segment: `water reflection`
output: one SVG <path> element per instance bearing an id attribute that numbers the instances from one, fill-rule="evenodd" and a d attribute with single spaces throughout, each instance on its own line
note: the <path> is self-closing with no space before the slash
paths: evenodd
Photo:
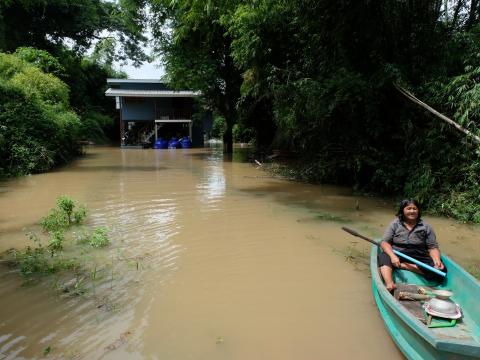
<path id="1" fill-rule="evenodd" d="M 199 183 L 195 186 L 199 195 L 198 201 L 202 206 L 202 212 L 221 210 L 220 203 L 226 192 L 226 183 L 223 165 L 223 155 L 217 151 L 207 157 L 202 177 L 199 179 Z"/>

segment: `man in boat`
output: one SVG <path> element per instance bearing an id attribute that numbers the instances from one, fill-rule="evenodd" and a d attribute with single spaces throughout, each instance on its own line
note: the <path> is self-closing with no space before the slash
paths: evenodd
<path id="1" fill-rule="evenodd" d="M 441 255 L 433 228 L 421 219 L 421 213 L 419 205 L 415 199 L 406 199 L 401 201 L 396 219 L 392 221 L 386 230 L 380 245 L 383 251 L 378 257 L 378 264 L 387 289 L 392 292 L 395 288 L 395 284 L 392 277 L 394 267 L 422 274 L 426 279 L 434 281 L 443 281 L 442 277 L 431 271 L 422 269 L 406 260 L 395 255 L 393 249 L 401 252 L 415 259 L 442 271 L 446 273 L 446 268 L 441 260 Z"/>

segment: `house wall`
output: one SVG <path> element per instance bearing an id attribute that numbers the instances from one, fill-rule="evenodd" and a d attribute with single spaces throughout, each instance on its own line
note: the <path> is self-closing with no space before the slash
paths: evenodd
<path id="1" fill-rule="evenodd" d="M 153 121 L 155 118 L 155 98 L 122 98 L 122 120 L 127 121 L 144 121 L 148 120 Z"/>
<path id="2" fill-rule="evenodd" d="M 167 90 L 167 88 L 164 84 L 160 83 L 111 83 L 113 84 L 109 84 L 109 87 L 113 89 L 119 89 L 138 90 Z"/>

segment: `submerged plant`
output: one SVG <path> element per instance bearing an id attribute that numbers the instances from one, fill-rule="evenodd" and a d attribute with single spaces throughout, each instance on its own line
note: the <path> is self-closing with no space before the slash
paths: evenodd
<path id="1" fill-rule="evenodd" d="M 87 214 L 87 210 L 85 206 L 81 205 L 78 209 L 73 212 L 73 221 L 77 224 L 79 224 L 83 222 L 86 217 Z"/>
<path id="2" fill-rule="evenodd" d="M 46 275 L 55 273 L 64 270 L 75 269 L 79 267 L 79 265 L 75 259 L 64 259 L 42 247 L 33 248 L 28 246 L 22 251 L 12 249 L 7 252 L 7 260 L 12 266 L 17 267 L 24 278 L 31 280 L 34 275 Z"/>
<path id="3" fill-rule="evenodd" d="M 322 212 L 318 212 L 316 215 L 316 218 L 322 220 L 335 222 L 342 223 L 348 223 L 352 221 L 350 220 L 345 218 L 329 213 Z"/>
<path id="4" fill-rule="evenodd" d="M 73 289 L 73 294 L 78 296 L 82 295 L 86 293 L 85 281 L 85 277 L 81 276 L 83 277 L 77 277 L 74 284 Z"/>
<path id="5" fill-rule="evenodd" d="M 27 232 L 27 236 L 34 242 L 35 246 L 27 246 L 24 250 L 11 249 L 5 253 L 8 263 L 13 266 L 19 269 L 20 273 L 26 278 L 30 278 L 35 275 L 44 275 L 58 272 L 64 270 L 74 270 L 76 273 L 81 267 L 77 259 L 65 257 L 61 256 L 66 238 L 65 231 L 69 228 L 72 223 L 81 223 L 86 217 L 87 211 L 84 205 L 75 210 L 76 205 L 75 201 L 69 197 L 65 196 L 60 196 L 57 200 L 57 207 L 50 210 L 49 214 L 40 220 L 43 229 L 49 233 L 50 238 L 46 247 L 42 246 L 41 238 L 35 232 Z M 107 235 L 108 231 L 106 228 L 96 228 L 91 236 L 86 229 L 75 235 L 77 244 L 88 244 L 94 247 L 104 247 L 110 243 Z M 80 280 L 78 287 L 85 281 Z"/>
<path id="6" fill-rule="evenodd" d="M 52 288 L 64 295 L 75 296 L 84 296 L 91 287 L 96 298 L 96 283 L 103 277 L 102 272 L 104 268 L 94 263 L 89 267 L 88 262 L 92 248 L 101 248 L 110 244 L 107 227 L 98 227 L 91 232 L 86 228 L 78 228 L 76 232 L 70 232 L 69 228 L 73 224 L 82 222 L 86 218 L 87 210 L 83 205 L 75 209 L 75 202 L 67 196 L 58 197 L 56 208 L 50 210 L 49 214 L 41 220 L 42 227 L 49 233 L 37 235 L 34 231 L 25 233 L 34 244 L 23 249 L 12 249 L 0 255 L 5 258 L 5 263 L 18 270 L 24 280 L 24 284 L 34 284 L 39 282 L 43 276 L 55 274 L 50 280 Z M 113 256 L 110 278 L 105 280 L 110 282 L 110 289 L 113 290 L 114 271 Z M 116 305 L 108 303 L 101 306 L 107 309 L 114 310 Z M 77 249 L 68 249 L 68 252 L 64 252 L 67 244 L 71 246 L 77 245 Z M 46 240 L 47 246 L 42 246 L 42 240 Z M 67 242 L 68 237 L 73 237 L 73 241 Z"/>
<path id="7" fill-rule="evenodd" d="M 67 217 L 69 225 L 72 221 L 72 216 L 73 210 L 75 206 L 75 202 L 70 198 L 66 196 L 62 195 L 57 200 L 57 206 Z"/>
<path id="8" fill-rule="evenodd" d="M 75 236 L 74 237 L 76 244 L 80 245 L 89 244 L 90 240 L 90 234 L 87 229 L 83 229 L 79 232 L 75 232 L 73 236 Z"/>
<path id="9" fill-rule="evenodd" d="M 91 236 L 89 244 L 93 247 L 100 248 L 100 247 L 104 247 L 110 244 L 110 242 L 108 238 L 108 229 L 104 227 L 100 227 L 95 229 Z"/>
<path id="10" fill-rule="evenodd" d="M 345 262 L 351 263 L 356 269 L 361 271 L 369 269 L 369 254 L 363 249 L 361 250 L 357 249 L 357 242 L 351 242 L 351 245 L 349 245 L 340 251 L 334 250 L 336 252 L 344 256 Z"/>
<path id="11" fill-rule="evenodd" d="M 65 196 L 60 196 L 57 200 L 57 207 L 50 210 L 49 214 L 41 220 L 41 224 L 44 230 L 48 232 L 52 232 L 66 229 L 74 223 L 79 225 L 86 218 L 87 212 L 86 208 L 82 205 L 75 209 L 76 205 L 75 201 L 69 197 Z"/>
<path id="12" fill-rule="evenodd" d="M 51 238 L 48 247 L 53 255 L 55 251 L 61 250 L 63 247 L 63 243 L 65 239 L 65 236 L 63 231 L 58 230 L 51 233 Z"/>
<path id="13" fill-rule="evenodd" d="M 58 209 L 54 208 L 56 209 L 51 209 L 49 214 L 41 220 L 41 225 L 46 232 L 52 232 L 66 229 L 69 225 L 68 219 L 67 215 Z"/>

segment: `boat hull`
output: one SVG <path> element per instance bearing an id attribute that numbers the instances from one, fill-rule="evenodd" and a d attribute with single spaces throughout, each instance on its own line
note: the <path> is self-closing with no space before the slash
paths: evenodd
<path id="1" fill-rule="evenodd" d="M 439 288 L 448 288 L 458 295 L 453 300 L 460 304 L 464 312 L 463 325 L 452 328 L 434 329 L 429 328 L 407 310 L 386 290 L 378 270 L 377 257 L 378 247 L 374 246 L 372 249 L 370 262 L 372 275 L 372 288 L 375 301 L 388 331 L 398 347 L 408 359 L 424 359 L 428 360 L 447 359 L 462 359 L 471 360 L 480 358 L 480 331 L 478 325 L 480 321 L 480 283 L 466 272 L 457 264 L 447 257 L 441 257 L 448 269 L 447 279 L 442 285 L 430 283 L 417 274 L 401 270 L 396 270 L 396 283 L 415 284 L 421 286 L 435 286 Z M 468 334 L 463 334 L 464 330 L 468 328 Z"/>

